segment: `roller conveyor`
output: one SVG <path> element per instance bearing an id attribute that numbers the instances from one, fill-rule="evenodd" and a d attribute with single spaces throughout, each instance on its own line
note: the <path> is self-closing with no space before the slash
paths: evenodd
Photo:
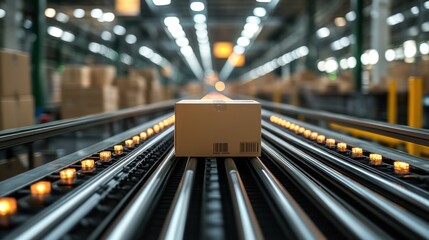
<path id="1" fill-rule="evenodd" d="M 6 239 L 156 239 L 342 239 L 346 238 L 369 239 L 391 239 L 396 238 L 429 239 L 429 170 L 426 160 L 317 127 L 277 112 L 284 111 L 288 107 L 279 107 L 275 113 L 270 111 L 276 106 L 263 104 L 262 135 L 262 156 L 258 158 L 196 158 L 176 157 L 174 153 L 172 112 L 168 109 L 160 114 L 148 117 L 143 123 L 79 151 L 0 183 L 0 197 L 12 197 L 17 200 L 17 213 L 1 216 L 0 237 Z M 348 145 L 343 152 L 334 145 L 330 146 L 312 139 L 297 130 L 286 127 L 286 121 Z M 165 120 L 167 124 L 139 143 L 125 148 L 121 154 L 115 153 L 114 147 L 150 128 Z M 34 196 L 30 186 L 40 181 L 48 181 L 52 187 L 49 194 Z M 76 176 L 73 182 L 64 182 L 59 172 L 67 168 L 76 168 Z M 95 171 L 85 172 L 80 164 L 83 159 L 95 160 Z M 399 160 L 409 164 L 408 173 L 398 173 L 393 165 Z M 384 156 L 381 165 L 374 165 L 369 158 L 370 153 L 379 153 Z M 106 150 L 112 152 L 110 161 L 101 161 L 99 153 Z M 425 138 L 424 131 L 410 133 L 409 138 L 416 136 L 418 142 Z M 362 155 L 356 156 L 352 154 L 352 147 L 363 148 Z M 6 135 L 7 139 L 13 139 L 12 135 Z M 405 128 L 401 135 L 407 135 Z"/>

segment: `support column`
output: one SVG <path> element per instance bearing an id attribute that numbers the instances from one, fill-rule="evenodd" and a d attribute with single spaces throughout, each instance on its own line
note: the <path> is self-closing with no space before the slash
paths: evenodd
<path id="1" fill-rule="evenodd" d="M 386 76 L 387 72 L 388 65 L 387 61 L 384 56 L 384 54 L 388 48 L 390 44 L 390 30 L 386 20 L 390 15 L 390 0 L 373 0 L 371 10 L 371 48 L 378 50 L 379 59 L 377 64 L 373 66 L 372 79 L 372 83 L 376 84 L 380 83 L 381 77 Z"/>
<path id="2" fill-rule="evenodd" d="M 356 60 L 356 66 L 354 69 L 355 88 L 356 92 L 362 93 L 362 68 L 361 57 L 363 50 L 363 0 L 351 0 L 352 6 L 352 11 L 354 11 L 356 15 L 356 19 L 353 23 L 353 32 L 354 44 L 352 45 L 353 55 Z"/>
<path id="3" fill-rule="evenodd" d="M 21 10 L 22 6 L 22 0 L 5 0 L 3 5 L 0 6 L 5 10 L 6 14 L 3 20 L 2 31 L 2 47 L 8 49 L 21 50 L 19 43 L 18 36 L 18 32 L 20 29 L 20 23 L 22 20 L 22 14 Z"/>
<path id="4" fill-rule="evenodd" d="M 43 84 L 46 79 L 45 68 L 45 48 L 46 20 L 44 13 L 46 6 L 46 0 L 34 0 L 35 8 L 35 17 L 34 22 L 36 39 L 33 45 L 31 57 L 32 67 L 32 80 L 33 94 L 35 101 L 36 112 L 36 116 L 43 112 L 45 104 L 44 91 Z"/>

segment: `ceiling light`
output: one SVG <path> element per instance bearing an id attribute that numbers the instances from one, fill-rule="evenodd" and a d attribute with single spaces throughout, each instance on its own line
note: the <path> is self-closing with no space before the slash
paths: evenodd
<path id="1" fill-rule="evenodd" d="M 408 40 L 403 43 L 404 53 L 405 57 L 407 58 L 411 58 L 415 56 L 417 52 L 416 42 L 413 40 Z"/>
<path id="2" fill-rule="evenodd" d="M 164 18 L 164 24 L 168 27 L 180 24 L 180 22 L 179 18 L 174 16 L 172 16 Z"/>
<path id="3" fill-rule="evenodd" d="M 145 46 L 141 46 L 143 47 L 140 47 L 139 52 L 142 56 L 144 56 L 148 58 L 152 57 L 154 53 L 153 50 Z"/>
<path id="4" fill-rule="evenodd" d="M 191 10 L 196 12 L 203 11 L 205 7 L 204 4 L 205 3 L 199 2 L 192 2 L 190 5 Z"/>
<path id="5" fill-rule="evenodd" d="M 338 67 L 338 65 L 337 61 L 333 58 L 330 58 L 326 60 L 325 64 L 325 68 L 327 73 L 331 73 L 337 71 Z"/>
<path id="6" fill-rule="evenodd" d="M 94 8 L 96 9 L 92 9 L 90 14 L 92 18 L 97 19 L 101 18 L 103 14 L 102 10 L 98 8 Z"/>
<path id="7" fill-rule="evenodd" d="M 63 23 L 67 23 L 69 20 L 69 16 L 61 12 L 59 12 L 56 16 L 56 20 Z"/>
<path id="8" fill-rule="evenodd" d="M 115 0 L 115 13 L 119 15 L 126 16 L 135 16 L 139 14 L 140 12 L 140 6 L 141 0 Z"/>
<path id="9" fill-rule="evenodd" d="M 272 1 L 270 0 L 255 0 L 258 2 L 264 3 L 268 3 Z"/>
<path id="10" fill-rule="evenodd" d="M 207 24 L 205 23 L 196 23 L 195 25 L 195 29 L 198 30 L 206 30 L 207 28 Z"/>
<path id="11" fill-rule="evenodd" d="M 54 37 L 60 38 L 62 36 L 63 32 L 63 30 L 57 27 L 51 26 L 47 28 L 47 30 L 48 34 Z"/>
<path id="12" fill-rule="evenodd" d="M 357 63 L 356 64 L 356 59 L 354 57 L 350 57 L 347 59 L 347 63 L 349 68 L 353 68 L 355 67 Z"/>
<path id="13" fill-rule="evenodd" d="M 114 21 L 115 17 L 114 13 L 110 12 L 106 12 L 108 13 L 104 13 L 102 17 L 105 22 L 110 22 Z"/>
<path id="14" fill-rule="evenodd" d="M 154 5 L 159 6 L 163 6 L 171 4 L 171 0 L 153 0 Z"/>
<path id="15" fill-rule="evenodd" d="M 249 32 L 256 33 L 259 29 L 259 25 L 257 24 L 250 23 L 246 23 L 244 26 L 244 30 Z"/>
<path id="16" fill-rule="evenodd" d="M 4 17 L 6 15 L 6 11 L 5 10 L 0 8 L 0 19 Z"/>
<path id="17" fill-rule="evenodd" d="M 405 19 L 403 14 L 402 13 L 399 13 L 395 14 L 387 18 L 386 20 L 388 24 L 388 25 L 392 26 L 400 23 L 404 21 Z"/>
<path id="18" fill-rule="evenodd" d="M 356 19 L 356 15 L 354 11 L 352 11 L 348 12 L 345 16 L 346 20 L 350 22 L 355 20 Z"/>
<path id="19" fill-rule="evenodd" d="M 185 56 L 189 56 L 193 54 L 193 51 L 191 47 L 189 46 L 185 46 L 181 48 L 180 49 L 181 53 Z"/>
<path id="20" fill-rule="evenodd" d="M 263 17 L 265 16 L 267 12 L 266 12 L 265 8 L 261 7 L 256 7 L 253 12 L 254 15 L 258 17 Z"/>
<path id="21" fill-rule="evenodd" d="M 413 15 L 418 15 L 419 13 L 419 8 L 417 6 L 413 6 L 410 10 Z"/>
<path id="22" fill-rule="evenodd" d="M 123 26 L 119 25 L 115 25 L 113 29 L 113 32 L 117 35 L 124 35 L 126 32 L 126 30 Z"/>
<path id="23" fill-rule="evenodd" d="M 244 47 L 248 46 L 250 44 L 250 40 L 248 38 L 244 37 L 239 37 L 237 40 L 237 45 Z"/>
<path id="24" fill-rule="evenodd" d="M 250 16 L 246 18 L 246 23 L 260 24 L 261 20 L 261 19 L 255 16 Z"/>
<path id="25" fill-rule="evenodd" d="M 424 55 L 429 54 L 429 47 L 428 43 L 421 43 L 419 47 L 420 53 Z"/>
<path id="26" fill-rule="evenodd" d="M 205 23 L 206 21 L 206 16 L 203 14 L 197 14 L 193 17 L 194 21 L 194 22 L 199 23 Z"/>
<path id="27" fill-rule="evenodd" d="M 75 39 L 75 35 L 70 32 L 66 31 L 65 30 L 61 38 L 64 41 L 69 42 L 73 42 Z"/>
<path id="28" fill-rule="evenodd" d="M 396 54 L 394 50 L 392 49 L 388 49 L 385 53 L 385 59 L 389 62 L 393 61 L 394 59 L 395 61 L 396 55 Z"/>
<path id="29" fill-rule="evenodd" d="M 217 58 L 227 58 L 231 55 L 232 51 L 232 43 L 230 42 L 215 42 L 214 45 L 213 49 L 214 55 Z"/>
<path id="30" fill-rule="evenodd" d="M 185 37 L 180 38 L 176 39 L 176 43 L 179 47 L 183 47 L 189 45 L 189 40 Z"/>
<path id="31" fill-rule="evenodd" d="M 340 63 L 340 65 L 341 69 L 346 70 L 344 69 L 348 69 L 347 59 L 341 59 L 339 63 Z"/>
<path id="32" fill-rule="evenodd" d="M 336 26 L 339 27 L 344 27 L 346 24 L 346 20 L 342 17 L 336 17 L 334 21 Z"/>
<path id="33" fill-rule="evenodd" d="M 125 40 L 128 44 L 132 44 L 136 43 L 137 39 L 137 37 L 135 35 L 131 34 L 127 34 L 125 38 Z"/>
<path id="34" fill-rule="evenodd" d="M 241 46 L 236 45 L 233 49 L 234 53 L 239 54 L 243 54 L 245 52 L 245 48 Z"/>
<path id="35" fill-rule="evenodd" d="M 112 39 L 112 34 L 108 31 L 103 31 L 101 34 L 101 38 L 106 41 L 108 41 Z"/>
<path id="36" fill-rule="evenodd" d="M 26 19 L 23 24 L 23 26 L 25 29 L 29 29 L 31 28 L 33 23 L 32 22 L 31 20 L 27 19 Z M 0 18 L 2 18 L 2 14 L 0 9 Z"/>
<path id="37" fill-rule="evenodd" d="M 326 71 L 325 65 L 325 61 L 320 61 L 317 63 L 317 67 L 320 72 L 322 72 Z"/>
<path id="38" fill-rule="evenodd" d="M 73 12 L 73 16 L 76 18 L 83 18 L 85 15 L 85 11 L 83 9 L 77 8 L 79 9 L 75 9 Z"/>
<path id="39" fill-rule="evenodd" d="M 377 50 L 373 49 L 372 49 L 368 51 L 369 63 L 369 64 L 374 65 L 378 62 L 379 58 L 379 56 Z"/>
<path id="40" fill-rule="evenodd" d="M 196 34 L 198 38 L 203 38 L 207 37 L 208 33 L 207 30 L 200 30 L 196 31 Z"/>
<path id="41" fill-rule="evenodd" d="M 324 28 L 320 28 L 319 31 L 318 29 L 316 33 L 319 38 L 325 38 L 329 36 L 330 34 L 330 30 L 326 27 L 322 27 Z"/>
<path id="42" fill-rule="evenodd" d="M 56 10 L 52 8 L 47 8 L 44 13 L 45 13 L 45 16 L 49 18 L 51 18 L 55 17 L 56 13 Z"/>
<path id="43" fill-rule="evenodd" d="M 366 52 L 362 54 L 361 57 L 361 63 L 364 65 L 368 65 L 369 63 L 369 56 L 368 52 Z"/>

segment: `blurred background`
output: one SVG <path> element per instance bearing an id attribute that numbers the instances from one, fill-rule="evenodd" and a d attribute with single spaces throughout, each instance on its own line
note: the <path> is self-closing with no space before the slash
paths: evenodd
<path id="1" fill-rule="evenodd" d="M 0 130 L 107 112 L 184 97 L 199 97 L 208 92 L 217 91 L 233 98 L 255 98 L 307 108 L 326 111 L 419 128 L 429 128 L 429 1 L 417 0 L 214 0 L 0 0 Z M 349 131 L 341 126 L 329 126 L 335 130 Z"/>

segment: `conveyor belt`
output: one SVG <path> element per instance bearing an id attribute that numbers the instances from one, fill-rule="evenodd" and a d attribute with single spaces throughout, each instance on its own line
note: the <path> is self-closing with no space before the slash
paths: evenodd
<path id="1" fill-rule="evenodd" d="M 368 155 L 378 148 L 364 149 L 362 157 L 357 158 L 350 155 L 351 142 L 346 152 L 339 152 L 335 147 L 327 147 L 277 124 L 269 121 L 270 112 L 265 111 L 262 123 L 262 156 L 258 158 L 179 158 L 174 156 L 173 141 L 173 127 L 168 126 L 134 147 L 125 149 L 122 155 L 113 154 L 111 162 L 100 162 L 98 152 L 105 150 L 113 152 L 113 145 L 119 144 L 172 114 L 166 115 L 106 140 L 83 151 L 7 181 L 0 183 L 0 197 L 14 197 L 19 201 L 17 214 L 2 218 L 0 229 L 0 238 L 37 239 L 45 238 L 54 239 L 156 239 L 238 239 L 342 239 L 346 238 L 367 239 L 429 239 L 429 197 L 428 170 L 412 163 L 423 161 L 412 156 L 410 174 L 395 174 L 392 166 L 395 156 L 405 156 L 392 150 L 389 156 L 383 159 L 383 165 L 375 167 L 369 163 Z M 40 198 L 31 197 L 29 186 L 41 180 L 52 182 L 52 191 L 50 195 Z M 77 170 L 77 180 L 72 184 L 63 184 L 59 179 L 59 171 L 70 166 Z M 96 160 L 96 170 L 90 174 L 81 171 L 80 160 L 88 158 Z M 304 126 L 301 122 L 276 114 L 280 117 Z M 306 129 L 312 129 L 313 125 L 305 124 Z"/>

